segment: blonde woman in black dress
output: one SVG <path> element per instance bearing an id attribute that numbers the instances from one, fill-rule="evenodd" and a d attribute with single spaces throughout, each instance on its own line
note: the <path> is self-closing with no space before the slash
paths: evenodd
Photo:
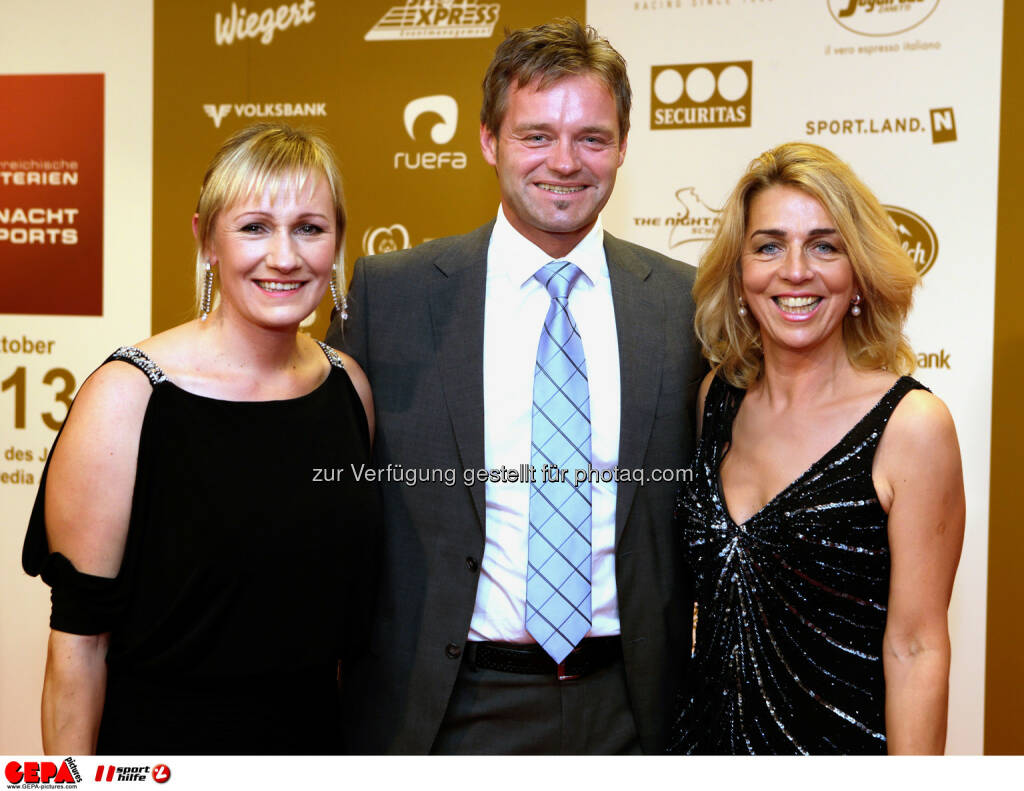
<path id="1" fill-rule="evenodd" d="M 84 383 L 50 457 L 25 541 L 24 566 L 52 586 L 53 608 L 42 704 L 43 745 L 50 754 L 326 753 L 338 751 L 338 663 L 359 641 L 377 522 L 375 490 L 350 478 L 329 484 L 316 482 L 315 469 L 341 469 L 368 463 L 373 425 L 372 401 L 366 378 L 353 360 L 299 332 L 299 324 L 316 308 L 337 272 L 345 223 L 340 178 L 332 152 L 320 137 L 269 123 L 241 130 L 225 143 L 206 172 L 192 224 L 198 252 L 201 317 L 115 353 Z"/>
<path id="2" fill-rule="evenodd" d="M 944 403 L 909 376 L 915 359 L 902 331 L 918 276 L 882 206 L 846 165 L 825 148 L 791 142 L 756 158 L 726 203 L 720 230 L 701 262 L 694 288 L 697 332 L 713 369 L 699 390 L 699 434 L 694 483 L 681 490 L 678 516 L 697 578 L 696 637 L 689 692 L 678 725 L 676 750 L 688 753 L 941 753 L 944 749 L 950 656 L 947 611 L 963 538 L 965 511 L 960 455 L 953 422 Z"/>

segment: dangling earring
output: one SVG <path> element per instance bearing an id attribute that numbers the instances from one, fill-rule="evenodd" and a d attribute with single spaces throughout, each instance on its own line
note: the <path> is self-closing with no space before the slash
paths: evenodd
<path id="1" fill-rule="evenodd" d="M 748 312 L 743 298 L 741 295 L 738 299 L 738 307 L 737 314 L 742 318 L 746 316 Z"/>
<path id="2" fill-rule="evenodd" d="M 203 290 L 200 307 L 200 320 L 205 322 L 211 309 L 212 299 L 213 275 L 211 264 L 207 261 L 205 264 Z"/>
<path id="3" fill-rule="evenodd" d="M 339 298 L 339 291 L 337 283 L 337 265 L 332 265 L 329 282 L 335 313 L 339 313 L 342 321 L 347 321 L 349 317 L 347 309 L 347 294 L 341 294 Z"/>
<path id="4" fill-rule="evenodd" d="M 862 299 L 858 293 L 851 302 L 850 314 L 854 317 L 859 317 L 862 313 L 862 309 L 860 306 Z"/>

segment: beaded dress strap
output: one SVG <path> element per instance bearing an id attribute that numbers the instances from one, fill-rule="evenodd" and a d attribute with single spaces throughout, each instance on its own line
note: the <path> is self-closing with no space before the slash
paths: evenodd
<path id="1" fill-rule="evenodd" d="M 323 351 L 332 366 L 344 370 L 345 366 L 339 354 L 334 349 L 323 342 L 318 340 L 317 342 Z"/>
<path id="2" fill-rule="evenodd" d="M 137 347 L 129 346 L 122 346 L 109 356 L 106 362 L 117 360 L 126 362 L 136 367 L 147 375 L 153 387 L 168 380 L 166 375 L 146 353 Z"/>

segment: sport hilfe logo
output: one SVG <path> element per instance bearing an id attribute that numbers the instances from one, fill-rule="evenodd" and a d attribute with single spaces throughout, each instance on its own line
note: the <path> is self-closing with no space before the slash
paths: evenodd
<path id="1" fill-rule="evenodd" d="M 842 27 L 857 34 L 876 37 L 896 35 L 907 31 L 921 24 L 933 13 L 939 4 L 939 0 L 827 0 L 828 9 L 834 20 Z"/>
<path id="2" fill-rule="evenodd" d="M 752 61 L 723 62 L 653 66 L 651 76 L 651 130 L 745 127 L 751 127 Z"/>

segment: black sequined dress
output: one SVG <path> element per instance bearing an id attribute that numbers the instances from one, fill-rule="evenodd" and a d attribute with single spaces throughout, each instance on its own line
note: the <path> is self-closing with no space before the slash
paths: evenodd
<path id="1" fill-rule="evenodd" d="M 716 377 L 705 400 L 702 434 L 696 452 L 693 482 L 681 489 L 677 514 L 697 583 L 696 639 L 687 696 L 677 726 L 674 751 L 691 754 L 886 754 L 882 641 L 886 622 L 890 566 L 887 518 L 877 499 L 871 475 L 873 457 L 890 415 L 906 393 L 924 386 L 904 376 L 833 448 L 746 522 L 738 526 L 727 513 L 718 472 L 744 392 Z"/>

